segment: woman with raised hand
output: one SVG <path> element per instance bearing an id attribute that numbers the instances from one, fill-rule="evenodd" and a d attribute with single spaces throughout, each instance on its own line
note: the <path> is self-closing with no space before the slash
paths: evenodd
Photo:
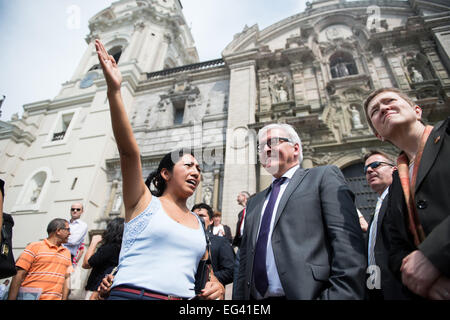
<path id="1" fill-rule="evenodd" d="M 186 207 L 186 201 L 194 192 L 200 181 L 201 175 L 199 164 L 192 154 L 183 150 L 178 150 L 164 156 L 156 172 L 151 173 L 145 183 L 142 177 L 142 172 L 139 149 L 126 113 L 121 95 L 122 76 L 114 59 L 107 51 L 100 41 L 96 40 L 95 45 L 98 56 L 107 84 L 112 126 L 120 157 L 123 186 L 123 199 L 125 210 L 125 226 L 117 273 L 110 289 L 109 300 L 136 299 L 155 300 L 186 299 L 195 297 L 194 287 L 197 268 L 201 259 L 207 255 L 204 231 L 200 219 Z M 224 298 L 224 287 L 211 273 L 211 277 L 200 294 L 201 298 L 214 300 Z M 104 289 L 109 286 L 114 276 L 109 275 L 102 285 Z"/>

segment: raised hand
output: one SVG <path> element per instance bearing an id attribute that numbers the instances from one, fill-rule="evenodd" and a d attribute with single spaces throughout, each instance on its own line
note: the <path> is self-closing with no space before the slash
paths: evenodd
<path id="1" fill-rule="evenodd" d="M 115 92 L 119 91 L 122 81 L 122 76 L 119 70 L 116 62 L 113 56 L 109 55 L 106 49 L 99 39 L 95 39 L 95 45 L 99 61 L 102 67 L 105 78 L 108 88 L 108 92 Z"/>

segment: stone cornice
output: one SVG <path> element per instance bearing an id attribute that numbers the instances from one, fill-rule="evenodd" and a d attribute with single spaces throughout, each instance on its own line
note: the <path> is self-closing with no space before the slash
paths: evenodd
<path id="1" fill-rule="evenodd" d="M 9 123 L 1 122 L 0 125 L 0 140 L 4 140 L 9 139 L 16 143 L 23 143 L 29 146 L 36 140 L 36 136 L 31 133 L 30 132 L 20 128 L 16 125 Z"/>
<path id="2" fill-rule="evenodd" d="M 24 105 L 23 107 L 25 111 L 27 111 L 31 115 L 44 111 L 50 111 L 70 106 L 85 104 L 91 103 L 96 93 L 97 92 L 92 92 L 85 94 L 81 95 L 73 96 L 66 98 L 54 100 L 46 100 Z"/>

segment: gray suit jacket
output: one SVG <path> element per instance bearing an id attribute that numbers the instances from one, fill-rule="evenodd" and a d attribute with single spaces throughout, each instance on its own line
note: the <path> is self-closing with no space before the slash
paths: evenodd
<path id="1" fill-rule="evenodd" d="M 306 170 L 299 168 L 288 185 L 280 201 L 276 214 L 271 241 L 279 277 L 287 299 L 363 299 L 365 290 L 365 272 L 366 266 L 364 242 L 354 202 L 354 195 L 348 187 L 340 170 L 335 166 L 324 166 Z M 264 200 L 270 190 L 269 188 L 253 196 L 247 204 L 244 233 L 240 249 L 240 265 L 236 288 L 236 299 L 249 299 L 254 284 L 253 277 L 253 267 L 254 253 Z"/>

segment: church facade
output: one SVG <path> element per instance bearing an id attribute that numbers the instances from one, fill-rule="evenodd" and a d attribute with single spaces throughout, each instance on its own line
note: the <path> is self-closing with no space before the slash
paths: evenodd
<path id="1" fill-rule="evenodd" d="M 234 226 L 240 209 L 235 199 L 240 191 L 256 192 L 268 186 L 272 179 L 259 165 L 256 150 L 256 136 L 259 129 L 269 123 L 279 122 L 291 124 L 299 133 L 303 146 L 303 168 L 327 164 L 337 165 L 343 172 L 356 195 L 357 206 L 366 217 L 374 208 L 376 198 L 366 184 L 362 171 L 362 157 L 368 150 L 376 148 L 395 156 L 397 152 L 393 146 L 378 141 L 371 132 L 362 109 L 363 100 L 372 90 L 383 87 L 397 87 L 409 94 L 423 108 L 425 120 L 432 124 L 450 115 L 450 6 L 447 1 L 321 0 L 309 2 L 304 12 L 298 13 L 262 30 L 254 25 L 235 35 L 218 60 L 200 62 L 193 39 L 182 13 L 182 6 L 179 0 L 120 0 L 100 12 L 89 21 L 90 33 L 86 39 L 88 47 L 71 79 L 62 85 L 60 93 L 53 99 L 25 105 L 22 118 L 15 116 L 8 122 L 0 122 L 0 175 L 6 182 L 7 195 L 3 209 L 14 216 L 14 253 L 18 256 L 29 242 L 44 238 L 47 222 L 56 217 L 69 218 L 70 203 L 83 202 L 86 209 L 82 219 L 87 222 L 92 234 L 103 229 L 110 218 L 123 214 L 119 157 L 112 132 L 105 83 L 94 48 L 94 39 L 100 38 L 118 62 L 123 78 L 122 92 L 128 115 L 141 151 L 144 178 L 156 168 L 162 156 L 176 148 L 191 147 L 202 165 L 203 175 L 201 184 L 187 205 L 205 201 L 223 213 L 223 223 Z"/>

